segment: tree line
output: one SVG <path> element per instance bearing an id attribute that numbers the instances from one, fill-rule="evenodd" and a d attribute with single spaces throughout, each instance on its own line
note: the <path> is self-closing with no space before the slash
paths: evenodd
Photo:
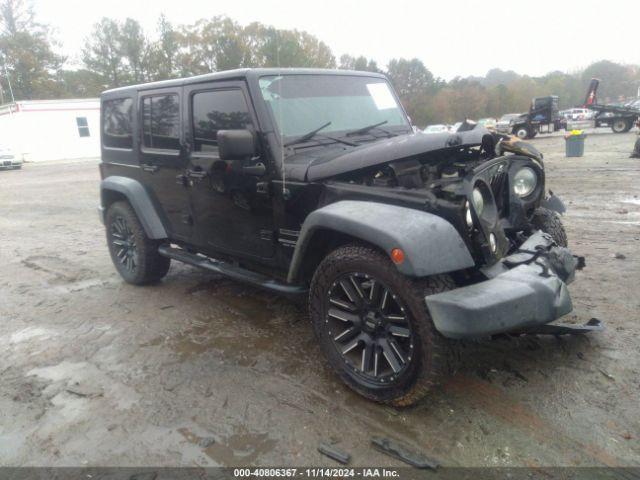
<path id="1" fill-rule="evenodd" d="M 244 26 L 225 16 L 202 19 L 190 25 L 174 25 L 162 14 L 153 32 L 145 32 L 137 20 L 128 18 L 124 22 L 105 17 L 94 25 L 82 51 L 79 65 L 74 65 L 58 51 L 58 46 L 50 27 L 37 21 L 30 0 L 0 0 L 0 80 L 0 104 L 11 100 L 6 76 L 10 81 L 15 99 L 95 97 L 108 88 L 245 67 L 300 67 L 335 68 L 381 72 L 390 78 L 415 124 L 422 126 L 431 123 L 450 123 L 468 118 L 495 117 L 505 113 L 526 111 L 533 96 L 559 95 L 562 109 L 582 103 L 589 80 L 593 77 L 602 78 L 600 98 L 609 102 L 636 96 L 640 83 L 640 66 L 624 65 L 604 60 L 594 63 L 582 71 L 569 73 L 556 71 L 538 78 L 497 69 L 489 70 L 484 77 L 457 77 L 449 81 L 434 76 L 420 59 L 395 58 L 382 68 L 375 60 L 361 56 L 342 55 L 337 59 L 326 43 L 304 31 L 279 29 L 256 22 Z"/>

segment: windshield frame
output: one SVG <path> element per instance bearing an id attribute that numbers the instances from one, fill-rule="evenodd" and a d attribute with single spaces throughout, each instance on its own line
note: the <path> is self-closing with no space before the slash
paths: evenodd
<path id="1" fill-rule="evenodd" d="M 272 126 L 272 130 L 280 148 L 285 149 L 284 145 L 300 136 L 294 135 L 289 136 L 281 134 L 280 126 L 272 111 L 268 106 L 262 95 L 262 91 L 260 87 L 260 80 L 265 77 L 280 76 L 335 76 L 361 78 L 369 78 L 374 79 L 378 82 L 382 81 L 386 84 L 397 105 L 400 114 L 405 123 L 402 125 L 385 125 L 380 128 L 387 130 L 395 134 L 412 133 L 412 125 L 411 120 L 391 83 L 386 76 L 368 72 L 332 71 L 287 72 L 285 68 L 281 73 L 276 73 L 262 74 L 257 77 L 257 95 L 261 104 L 265 106 L 265 112 L 268 116 Z M 336 142 L 319 142 L 318 140 L 322 138 L 324 133 L 333 137 L 341 137 L 354 130 L 354 128 L 335 130 L 329 130 L 318 133 L 318 138 L 313 138 L 297 145 L 304 146 L 311 144 L 319 146 L 325 146 Z M 350 138 L 369 137 L 373 140 L 378 137 L 374 132 L 381 132 L 376 127 L 370 131 Z M 359 127 L 367 127 L 364 124 Z"/>

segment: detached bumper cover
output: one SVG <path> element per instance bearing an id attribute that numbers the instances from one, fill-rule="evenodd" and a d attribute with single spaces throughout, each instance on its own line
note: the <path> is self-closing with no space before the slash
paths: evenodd
<path id="1" fill-rule="evenodd" d="M 487 337 L 494 334 L 526 330 L 551 322 L 572 311 L 572 304 L 567 286 L 573 279 L 576 268 L 581 266 L 568 249 L 556 246 L 548 235 L 538 231 L 523 244 L 518 252 L 509 256 L 483 272 L 490 280 L 435 295 L 427 296 L 425 300 L 437 330 L 446 337 L 459 339 Z"/>

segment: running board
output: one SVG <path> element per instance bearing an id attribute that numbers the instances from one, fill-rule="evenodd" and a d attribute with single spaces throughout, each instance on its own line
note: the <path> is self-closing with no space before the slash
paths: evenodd
<path id="1" fill-rule="evenodd" d="M 158 250 L 161 255 L 187 264 L 205 269 L 226 276 L 235 280 L 277 292 L 281 294 L 293 296 L 305 294 L 309 291 L 306 287 L 298 285 L 292 285 L 279 282 L 269 277 L 231 264 L 207 257 L 187 252 L 178 248 L 173 248 L 167 245 L 161 245 Z"/>

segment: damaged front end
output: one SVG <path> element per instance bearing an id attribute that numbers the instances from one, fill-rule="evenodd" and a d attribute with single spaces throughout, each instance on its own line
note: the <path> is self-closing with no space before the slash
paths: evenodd
<path id="1" fill-rule="evenodd" d="M 537 231 L 523 243 L 519 249 L 492 266 L 482 269 L 488 280 L 426 297 L 426 302 L 437 330 L 446 337 L 458 339 L 485 337 L 502 333 L 572 333 L 571 326 L 563 325 L 563 331 L 547 328 L 537 332 L 536 328 L 554 321 L 572 311 L 572 304 L 567 285 L 573 281 L 576 270 L 584 267 L 584 258 L 573 256 L 567 248 L 558 246 L 548 234 Z M 588 330 L 593 330 L 595 326 L 591 325 Z"/>
<path id="2" fill-rule="evenodd" d="M 531 145 L 515 138 L 496 135 L 476 130 L 473 142 L 465 143 L 450 137 L 445 147 L 409 156 L 342 175 L 327 183 L 328 193 L 332 201 L 344 198 L 356 199 L 361 195 L 374 195 L 391 203 L 409 204 L 445 219 L 455 227 L 475 262 L 475 267 L 464 271 L 452 272 L 460 287 L 450 291 L 429 296 L 425 300 L 437 330 L 446 337 L 458 339 L 486 337 L 503 333 L 581 333 L 599 329 L 602 325 L 593 322 L 585 326 L 547 325 L 572 311 L 572 304 L 567 285 L 573 281 L 575 272 L 584 266 L 584 259 L 573 255 L 566 247 L 566 236 L 556 212 L 563 213 L 565 208 L 561 200 L 552 194 L 546 195 L 543 156 Z M 555 230 L 543 222 L 545 216 L 557 222 Z"/>

